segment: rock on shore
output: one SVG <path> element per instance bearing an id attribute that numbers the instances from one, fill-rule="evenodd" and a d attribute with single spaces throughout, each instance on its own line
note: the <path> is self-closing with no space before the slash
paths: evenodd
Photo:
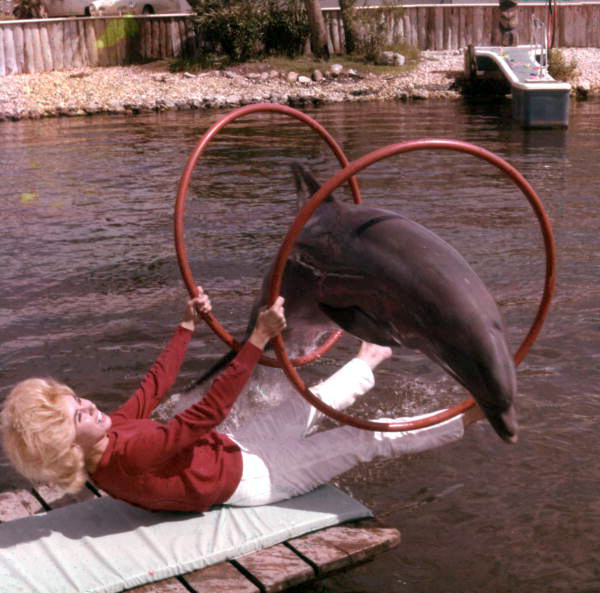
<path id="1" fill-rule="evenodd" d="M 297 106 L 337 102 L 377 100 L 412 100 L 430 98 L 459 98 L 459 93 L 453 89 L 456 78 L 463 72 L 463 54 L 461 50 L 448 51 L 423 51 L 418 65 L 411 71 L 395 75 L 378 76 L 343 70 L 335 74 L 308 77 L 273 71 L 265 63 L 264 68 L 248 72 L 243 69 L 197 73 L 170 73 L 165 62 L 123 67 L 93 68 L 75 71 L 59 71 L 3 76 L 0 87 L 0 120 L 109 113 L 118 113 L 236 106 L 259 102 L 285 103 Z M 564 50 L 569 61 L 572 56 L 577 60 L 581 81 L 592 93 L 600 91 L 600 49 Z"/>

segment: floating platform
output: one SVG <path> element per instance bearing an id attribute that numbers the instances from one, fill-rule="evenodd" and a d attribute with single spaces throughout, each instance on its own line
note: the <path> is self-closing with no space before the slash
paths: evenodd
<path id="1" fill-rule="evenodd" d="M 507 84 L 512 97 L 512 117 L 526 128 L 538 128 L 567 127 L 569 115 L 569 99 L 572 85 L 564 82 L 557 81 L 549 75 L 545 66 L 545 53 L 538 47 L 530 45 L 501 47 L 497 46 L 470 46 L 466 49 L 465 60 L 465 73 L 472 81 L 496 79 L 502 77 Z"/>
<path id="2" fill-rule="evenodd" d="M 380 525 L 365 507 L 336 488 L 325 486 L 311 493 L 275 505 L 242 509 L 221 507 L 203 514 L 185 513 L 150 513 L 104 495 L 91 486 L 75 496 L 67 494 L 59 488 L 45 486 L 35 489 L 0 493 L 0 583 L 9 586 L 11 593 L 80 593 L 92 591 L 110 593 L 128 590 L 133 593 L 209 593 L 226 591 L 230 593 L 274 593 L 351 568 L 398 544 L 401 538 L 398 530 Z M 232 530 L 239 532 L 232 545 L 228 538 Z M 176 557 L 174 563 L 167 557 L 174 551 Z M 196 556 L 196 568 L 187 560 Z M 208 542 L 211 548 L 208 552 L 203 549 Z M 303 524 L 299 532 L 294 523 Z"/>

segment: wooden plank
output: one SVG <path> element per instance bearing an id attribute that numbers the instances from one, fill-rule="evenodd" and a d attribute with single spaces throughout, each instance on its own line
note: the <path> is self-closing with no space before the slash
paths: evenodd
<path id="1" fill-rule="evenodd" d="M 21 490 L 4 492 L 0 494 L 0 523 L 26 517 L 44 510 L 41 504 L 28 490 Z"/>
<path id="2" fill-rule="evenodd" d="M 267 549 L 261 550 L 238 558 L 233 562 L 240 565 L 259 582 L 266 593 L 275 593 L 299 584 L 315 577 L 315 572 L 311 566 L 296 555 L 293 551 L 283 544 L 278 544 Z"/>
<path id="3" fill-rule="evenodd" d="M 336 526 L 290 540 L 287 544 L 317 565 L 320 575 L 352 566 L 365 561 L 377 554 L 392 548 L 400 543 L 400 533 L 397 529 L 383 527 L 372 521 L 363 521 L 355 525 L 344 525 Z"/>
<path id="4" fill-rule="evenodd" d="M 260 589 L 253 583 L 245 577 L 231 564 L 227 562 L 223 562 L 185 575 L 185 580 L 192 588 L 197 593 L 259 593 Z"/>

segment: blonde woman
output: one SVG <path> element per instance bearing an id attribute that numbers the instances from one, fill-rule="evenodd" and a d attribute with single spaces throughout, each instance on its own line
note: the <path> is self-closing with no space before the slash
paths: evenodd
<path id="1" fill-rule="evenodd" d="M 92 402 L 77 395 L 72 389 L 51 379 L 29 379 L 17 384 L 6 399 L 2 413 L 3 444 L 7 455 L 17 470 L 32 481 L 55 483 L 72 492 L 79 490 L 88 478 L 112 496 L 147 509 L 202 512 L 217 504 L 252 505 L 274 502 L 309 491 L 363 461 L 431 448 L 461 438 L 465 426 L 481 416 L 478 410 L 426 429 L 400 433 L 383 433 L 364 431 L 346 426 L 311 434 L 320 415 L 300 395 L 251 420 L 232 435 L 217 432 L 216 427 L 225 419 L 253 371 L 267 342 L 286 327 L 282 297 L 260 314 L 252 334 L 228 367 L 217 377 L 204 397 L 165 425 L 149 419 L 149 415 L 164 398 L 176 378 L 200 314 L 211 310 L 210 300 L 199 287 L 199 296 L 188 302 L 181 324 L 132 397 L 111 415 L 103 414 Z M 363 342 L 357 356 L 331 377 L 313 389 L 327 403 L 341 410 L 374 385 L 372 370 L 392 353 L 390 349 Z"/>

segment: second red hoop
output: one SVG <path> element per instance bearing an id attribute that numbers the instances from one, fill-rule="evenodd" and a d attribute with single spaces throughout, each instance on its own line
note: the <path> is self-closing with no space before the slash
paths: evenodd
<path id="1" fill-rule="evenodd" d="M 551 225 L 539 198 L 531 186 L 517 170 L 498 156 L 480 147 L 463 142 L 443 139 L 427 139 L 390 145 L 361 157 L 336 174 L 317 191 L 298 215 L 285 238 L 278 254 L 270 287 L 270 303 L 274 302 L 281 289 L 284 268 L 295 242 L 304 226 L 316 209 L 332 192 L 349 178 L 375 162 L 402 153 L 425 149 L 450 150 L 467 153 L 486 161 L 495 166 L 511 179 L 521 190 L 531 205 L 540 225 L 544 241 L 546 257 L 546 268 L 544 288 L 540 304 L 532 325 L 514 357 L 516 365 L 521 362 L 537 337 L 547 315 L 554 289 L 556 260 L 554 240 Z M 416 420 L 392 423 L 380 422 L 362 419 L 340 412 L 324 403 L 308 389 L 299 375 L 289 362 L 282 337 L 278 335 L 274 341 L 275 350 L 288 379 L 305 399 L 320 411 L 340 422 L 367 430 L 396 431 L 411 430 L 433 425 L 455 416 L 463 412 L 474 404 L 474 400 L 469 398 L 445 411 Z"/>
<path id="2" fill-rule="evenodd" d="M 175 245 L 179 267 L 190 296 L 195 296 L 197 284 L 194 280 L 188 261 L 184 238 L 184 218 L 186 197 L 193 171 L 208 145 L 221 130 L 230 123 L 249 114 L 270 112 L 283 114 L 298 119 L 318 133 L 331 149 L 342 167 L 348 166 L 349 162 L 342 150 L 326 129 L 313 119 L 300 111 L 284 105 L 265 103 L 245 106 L 234 110 L 214 124 L 200 139 L 186 164 L 180 180 L 176 200 L 174 219 L 174 225 Z M 306 364 L 321 356 L 338 340 L 342 332 L 338 331 L 332 333 L 324 343 L 312 352 L 296 359 L 289 360 L 289 363 L 298 366 Z M 217 320 L 214 314 L 210 313 L 204 316 L 205 321 L 217 336 L 231 348 L 237 351 L 241 346 L 225 329 Z M 350 186 L 355 202 L 360 204 L 361 198 L 358 183 L 354 177 L 350 176 L 347 180 Z M 281 366 L 277 359 L 262 356 L 260 362 L 265 365 L 272 366 Z"/>

